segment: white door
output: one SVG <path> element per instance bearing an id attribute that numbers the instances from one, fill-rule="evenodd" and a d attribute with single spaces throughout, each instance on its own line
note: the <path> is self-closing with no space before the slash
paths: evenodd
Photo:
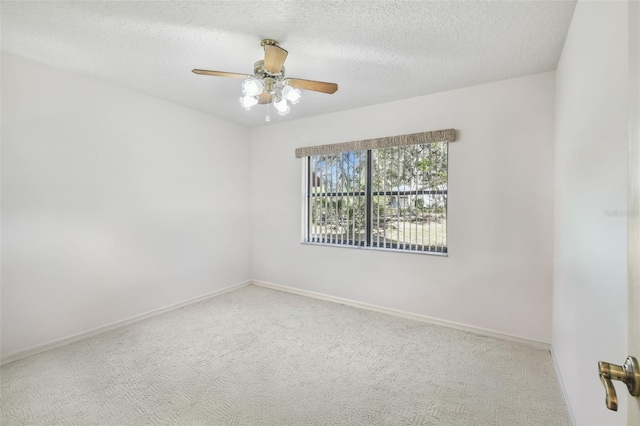
<path id="1" fill-rule="evenodd" d="M 629 291 L 629 320 L 628 353 L 640 360 L 640 1 L 629 1 L 629 67 L 630 89 L 629 106 L 629 198 L 628 221 L 628 243 Z M 627 393 L 628 421 L 629 425 L 640 425 L 640 398 L 633 397 Z"/>

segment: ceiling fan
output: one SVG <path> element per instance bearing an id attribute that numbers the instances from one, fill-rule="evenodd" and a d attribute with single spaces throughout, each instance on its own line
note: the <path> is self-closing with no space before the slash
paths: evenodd
<path id="1" fill-rule="evenodd" d="M 244 79 L 242 86 L 244 96 L 240 98 L 241 105 L 247 110 L 257 104 L 273 104 L 279 115 L 287 115 L 291 109 L 289 105 L 298 103 L 301 96 L 300 89 L 332 94 L 338 90 L 338 84 L 332 83 L 294 78 L 285 78 L 285 70 L 284 65 L 288 52 L 280 47 L 277 41 L 270 39 L 264 39 L 261 43 L 265 53 L 264 59 L 254 63 L 254 75 L 228 72 L 197 69 L 191 71 L 196 74 Z M 268 113 L 266 119 L 270 121 Z"/>

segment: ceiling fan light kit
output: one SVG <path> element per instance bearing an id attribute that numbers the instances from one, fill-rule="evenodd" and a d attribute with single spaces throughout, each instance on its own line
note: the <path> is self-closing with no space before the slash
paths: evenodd
<path id="1" fill-rule="evenodd" d="M 250 78 L 243 81 L 242 86 L 242 90 L 245 95 L 251 97 L 256 97 L 260 95 L 264 89 L 264 85 L 260 79 Z"/>
<path id="2" fill-rule="evenodd" d="M 263 39 L 261 44 L 265 52 L 265 58 L 256 62 L 254 66 L 254 75 L 196 69 L 192 70 L 195 74 L 236 78 L 243 78 L 242 87 L 243 96 L 239 98 L 240 105 L 248 111 L 256 104 L 267 104 L 267 110 L 266 121 L 270 121 L 269 110 L 269 105 L 273 105 L 279 115 L 283 116 L 288 114 L 291 110 L 290 105 L 296 105 L 300 100 L 302 95 L 300 89 L 314 91 L 331 94 L 337 92 L 338 84 L 292 78 L 285 78 L 285 70 L 284 65 L 288 52 L 280 47 L 277 41 L 270 39 Z"/>

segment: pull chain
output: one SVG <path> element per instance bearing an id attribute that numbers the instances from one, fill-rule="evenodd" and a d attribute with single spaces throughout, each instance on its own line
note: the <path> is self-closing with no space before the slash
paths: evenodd
<path id="1" fill-rule="evenodd" d="M 267 109 L 266 122 L 270 122 L 271 121 L 270 114 L 270 106 L 271 102 L 270 102 L 268 103 L 267 104 Z"/>

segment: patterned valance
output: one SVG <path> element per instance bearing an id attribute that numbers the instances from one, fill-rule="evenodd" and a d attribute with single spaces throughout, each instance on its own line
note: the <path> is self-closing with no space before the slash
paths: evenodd
<path id="1" fill-rule="evenodd" d="M 410 134 L 355 141 L 306 147 L 296 149 L 295 154 L 297 158 L 307 157 L 317 155 L 332 154 L 341 152 L 358 151 L 408 145 L 438 142 L 453 142 L 456 138 L 456 133 L 454 129 L 441 130 Z"/>

